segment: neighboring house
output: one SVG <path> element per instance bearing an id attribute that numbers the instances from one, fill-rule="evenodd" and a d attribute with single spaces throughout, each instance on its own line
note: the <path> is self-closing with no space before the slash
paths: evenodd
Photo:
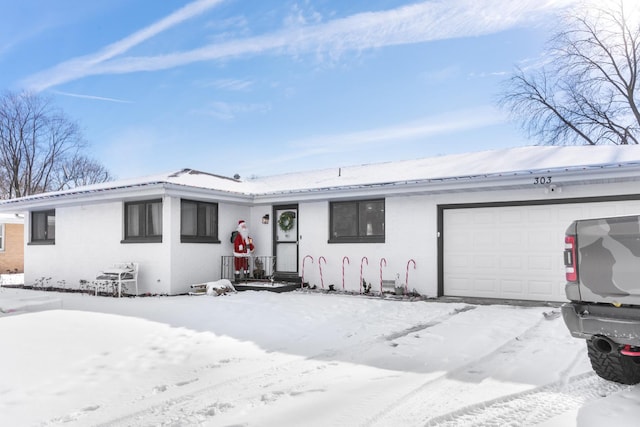
<path id="1" fill-rule="evenodd" d="M 25 285 L 46 278 L 73 286 L 83 280 L 92 280 L 100 269 L 115 262 L 139 262 L 138 282 L 141 293 L 180 294 L 189 291 L 191 284 L 219 279 L 223 273 L 221 258 L 233 254 L 229 236 L 241 218 L 247 222 L 256 247 L 255 255 L 275 256 L 278 276 L 303 277 L 312 285 L 343 289 L 359 292 L 361 276 L 378 293 L 382 281 L 396 281 L 425 296 L 464 296 L 555 301 L 564 301 L 564 230 L 573 219 L 640 213 L 640 146 L 582 146 L 578 147 L 526 147 L 359 166 L 346 167 L 239 180 L 186 169 L 174 173 L 119 181 L 0 202 L 0 211 L 23 213 L 29 236 L 25 251 Z"/>
<path id="2" fill-rule="evenodd" d="M 15 273 L 23 273 L 24 269 L 24 221 L 22 215 L 8 214 L 0 214 L 0 274 Z"/>

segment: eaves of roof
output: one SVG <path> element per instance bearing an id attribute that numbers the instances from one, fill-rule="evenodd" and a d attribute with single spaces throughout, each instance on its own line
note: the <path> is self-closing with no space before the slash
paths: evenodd
<path id="1" fill-rule="evenodd" d="M 259 186 L 252 186 L 250 181 L 244 182 L 243 191 L 206 187 L 173 182 L 163 179 L 133 182 L 125 184 L 82 187 L 66 191 L 45 193 L 0 202 L 0 212 L 56 206 L 103 202 L 107 200 L 128 200 L 165 195 L 185 197 L 198 197 L 243 204 L 262 204 L 296 200 L 314 200 L 347 197 L 357 194 L 369 195 L 374 193 L 382 195 L 419 194 L 439 193 L 451 191 L 476 191 L 489 188 L 522 187 L 531 185 L 536 175 L 553 175 L 555 184 L 581 183 L 614 179 L 640 179 L 640 162 L 622 162 L 606 164 L 550 168 L 470 175 L 419 179 L 391 180 L 376 182 L 354 182 L 341 185 L 295 187 L 295 183 L 289 187 L 276 188 L 271 191 L 258 190 Z"/>
<path id="2" fill-rule="evenodd" d="M 16 199 L 7 200 L 0 202 L 0 211 L 11 211 L 16 208 L 28 209 L 47 206 L 56 206 L 97 203 L 112 200 L 131 200 L 143 197 L 158 197 L 164 195 L 178 195 L 195 197 L 197 196 L 241 203 L 247 203 L 251 202 L 251 197 L 245 194 L 216 189 L 211 189 L 160 181 L 150 181 L 127 185 L 123 185 L 89 189 L 78 188 L 77 190 L 70 190 L 62 192 L 55 192 L 38 194 Z"/>
<path id="3" fill-rule="evenodd" d="M 281 201 L 308 199 L 336 198 L 343 194 L 352 194 L 357 191 L 363 194 L 375 193 L 387 195 L 418 194 L 432 194 L 457 191 L 476 191 L 480 190 L 513 187 L 525 188 L 533 185 L 535 176 L 553 176 L 553 182 L 557 184 L 575 184 L 591 182 L 599 182 L 611 180 L 627 180 L 640 179 L 640 162 L 627 162 L 623 163 L 538 169 L 496 173 L 408 180 L 321 187 L 283 190 L 253 194 L 254 201 L 258 203 L 271 203 Z"/>

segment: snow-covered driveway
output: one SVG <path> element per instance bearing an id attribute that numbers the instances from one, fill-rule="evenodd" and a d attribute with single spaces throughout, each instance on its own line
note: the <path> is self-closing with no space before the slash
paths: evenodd
<path id="1" fill-rule="evenodd" d="M 61 300 L 63 309 L 0 317 L 0 378 L 0 425 L 221 426 L 440 426 L 601 425 L 608 422 L 623 426 L 640 417 L 640 389 L 603 381 L 591 372 L 583 342 L 570 337 L 556 308 L 392 300 L 359 296 L 296 292 L 281 294 L 265 292 L 245 292 L 218 297 L 198 296 L 116 299 L 67 294 L 52 294 Z M 0 295 L 23 295 L 26 291 L 0 289 Z"/>

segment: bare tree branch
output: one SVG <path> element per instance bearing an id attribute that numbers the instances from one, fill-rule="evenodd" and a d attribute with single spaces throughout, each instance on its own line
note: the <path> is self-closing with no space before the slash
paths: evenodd
<path id="1" fill-rule="evenodd" d="M 86 148 L 86 144 L 76 123 L 71 120 L 60 110 L 52 106 L 49 100 L 29 93 L 14 93 L 8 92 L 0 96 L 0 180 L 0 198 L 12 198 L 82 185 L 112 180 L 113 178 L 103 166 L 83 155 L 82 151 Z M 73 176 L 66 175 L 65 170 L 73 170 Z"/>
<path id="2" fill-rule="evenodd" d="M 530 138 L 536 139 L 539 143 L 550 145 L 575 144 L 637 144 L 640 136 L 640 108 L 637 103 L 640 42 L 640 21 L 631 20 L 621 1 L 615 9 L 597 8 L 569 16 L 567 26 L 552 37 L 548 54 L 550 65 L 527 74 L 518 69 L 506 83 L 505 89 L 500 96 L 499 105 L 507 110 L 515 121 L 519 122 Z"/>

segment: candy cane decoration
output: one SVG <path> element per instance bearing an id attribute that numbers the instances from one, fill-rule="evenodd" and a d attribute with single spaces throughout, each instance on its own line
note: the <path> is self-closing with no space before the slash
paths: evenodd
<path id="1" fill-rule="evenodd" d="M 344 269 L 344 261 L 346 260 L 348 265 L 349 263 L 350 265 L 350 261 L 348 257 L 349 256 L 344 256 L 342 262 L 342 284 L 343 292 L 345 289 L 345 283 L 344 274 L 345 276 Z"/>
<path id="2" fill-rule="evenodd" d="M 322 265 L 321 261 L 325 261 L 324 262 L 326 265 L 326 260 L 323 255 L 318 259 L 321 282 L 321 286 L 323 290 L 324 289 L 323 274 L 322 269 Z"/>
<path id="3" fill-rule="evenodd" d="M 382 296 L 383 292 L 383 277 L 382 273 L 383 263 L 384 261 L 384 266 L 388 265 L 387 264 L 387 262 L 385 258 L 381 258 L 380 263 L 380 293 Z"/>
<path id="4" fill-rule="evenodd" d="M 363 274 L 363 263 L 365 260 L 368 266 L 368 259 L 366 256 L 361 259 L 360 274 L 360 293 L 362 293 Z"/>
<path id="5" fill-rule="evenodd" d="M 307 258 L 310 258 L 312 263 L 314 262 L 313 259 L 313 257 L 309 255 L 308 255 L 303 258 L 302 269 L 302 278 L 301 289 L 303 289 L 304 285 L 304 272 L 305 262 Z"/>
<path id="6" fill-rule="evenodd" d="M 413 263 L 413 267 L 415 271 L 416 267 L 416 264 L 414 260 L 412 259 L 410 259 L 407 264 L 406 272 L 405 287 L 405 294 L 409 293 L 408 292 L 408 282 L 409 268 L 409 264 L 412 263 Z"/>

